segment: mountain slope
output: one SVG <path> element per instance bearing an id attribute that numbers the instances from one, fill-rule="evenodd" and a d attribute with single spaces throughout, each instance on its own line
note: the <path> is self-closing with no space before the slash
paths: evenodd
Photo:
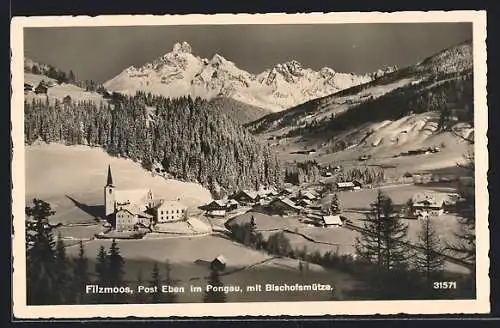
<path id="1" fill-rule="evenodd" d="M 216 107 L 223 112 L 240 124 L 246 124 L 254 121 L 272 112 L 271 111 L 258 107 L 247 104 L 239 101 L 232 98 L 222 97 L 217 97 L 210 100 L 209 103 Z"/>
<path id="2" fill-rule="evenodd" d="M 213 191 L 221 187 L 231 190 L 238 188 L 251 188 L 260 185 L 275 185 L 280 183 L 280 172 L 278 162 L 267 146 L 261 144 L 247 131 L 225 113 L 209 102 L 199 98 L 193 99 L 188 97 L 172 99 L 141 93 L 131 96 L 120 96 L 113 99 L 114 108 L 94 104 L 73 102 L 58 106 L 42 101 L 25 104 L 25 143 L 30 144 L 39 140 L 47 142 L 61 142 L 71 145 L 87 145 L 101 147 L 113 156 L 129 158 L 140 163 L 146 168 L 180 180 L 200 183 Z"/>
<path id="3" fill-rule="evenodd" d="M 376 80 L 344 90 L 325 97 L 319 98 L 281 112 L 268 115 L 246 125 L 250 130 L 264 139 L 277 140 L 281 151 L 286 152 L 315 148 L 320 156 L 327 158 L 357 159 L 360 154 L 371 153 L 378 156 L 393 156 L 408 150 L 427 146 L 429 140 L 441 134 L 450 134 L 445 143 L 449 145 L 461 140 L 448 130 L 457 126 L 466 135 L 471 133 L 470 127 L 473 123 L 473 86 L 472 63 L 472 43 L 468 41 L 440 52 L 415 65 L 388 74 Z M 327 154 L 339 152 L 334 156 Z"/>
<path id="4" fill-rule="evenodd" d="M 247 125 L 254 133 L 268 133 L 275 132 L 278 136 L 286 133 L 290 135 L 299 134 L 308 130 L 336 126 L 338 122 L 349 125 L 356 125 L 356 118 L 359 114 L 361 123 L 372 119 L 396 117 L 412 111 L 420 112 L 435 109 L 419 97 L 424 98 L 433 98 L 432 90 L 443 92 L 445 87 L 453 82 L 462 80 L 471 82 L 472 72 L 472 47 L 469 41 L 443 51 L 413 66 L 401 69 L 365 84 L 346 89 L 328 96 L 315 99 L 281 112 L 268 115 Z M 399 100 L 401 106 L 397 110 L 392 107 L 387 109 L 388 102 Z M 451 88 L 448 95 L 443 95 L 443 101 L 456 95 L 456 90 Z M 467 92 L 470 97 L 471 86 L 467 89 L 460 92 Z M 381 107 L 377 110 L 371 110 L 372 107 Z M 456 99 L 448 99 L 452 102 L 456 102 Z"/>
<path id="5" fill-rule="evenodd" d="M 68 96 L 74 101 L 91 101 L 96 103 L 107 102 L 100 93 L 84 89 L 81 85 L 77 85 L 74 74 L 73 72 L 67 73 L 53 66 L 36 62 L 29 58 L 24 58 L 24 83 L 29 84 L 35 88 L 43 81 L 48 87 L 47 94 L 37 94 L 33 91 L 25 92 L 25 101 L 31 102 L 34 100 L 45 100 L 48 98 L 51 103 L 53 103 L 57 100 L 61 101 Z"/>
<path id="6" fill-rule="evenodd" d="M 185 42 L 175 44 L 172 51 L 138 68 L 131 66 L 104 84 L 107 89 L 126 94 L 132 94 L 140 90 L 173 98 L 187 95 L 209 99 L 216 97 L 222 97 L 231 98 L 247 104 L 276 111 L 291 107 L 311 99 L 327 95 L 346 88 L 373 80 L 395 69 L 389 68 L 365 75 L 358 75 L 347 73 L 339 73 L 330 68 L 326 67 L 317 72 L 311 69 L 302 67 L 300 63 L 294 60 L 277 65 L 259 74 L 255 75 L 238 68 L 235 64 L 216 53 L 211 59 L 201 58 L 192 54 L 191 46 Z"/>

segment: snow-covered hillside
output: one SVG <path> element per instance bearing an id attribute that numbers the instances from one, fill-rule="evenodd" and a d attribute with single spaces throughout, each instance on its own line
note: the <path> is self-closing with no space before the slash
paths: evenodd
<path id="1" fill-rule="evenodd" d="M 193 55 L 191 47 L 187 42 L 175 43 L 172 51 L 159 58 L 138 68 L 131 66 L 104 84 L 106 89 L 127 94 L 132 94 L 139 90 L 148 91 L 170 97 L 177 97 L 186 95 L 197 96 L 207 99 L 211 99 L 217 96 L 231 98 L 250 105 L 268 109 L 274 111 L 279 111 L 299 104 L 312 99 L 328 95 L 344 89 L 370 81 L 396 69 L 391 68 L 364 75 L 335 72 L 332 68 L 325 67 L 318 71 L 303 67 L 300 63 L 294 60 L 279 64 L 256 75 L 239 68 L 232 62 L 217 54 L 209 59 L 203 58 Z"/>
<path id="2" fill-rule="evenodd" d="M 347 89 L 328 96 L 312 100 L 295 107 L 276 113 L 272 113 L 246 125 L 252 132 L 268 142 L 280 153 L 280 157 L 287 161 L 314 159 L 326 163 L 334 161 L 357 161 L 361 155 L 371 156 L 372 163 L 397 165 L 396 163 L 404 164 L 408 167 L 417 166 L 421 169 L 451 166 L 457 163 L 468 149 L 468 145 L 464 138 L 470 139 L 474 132 L 472 124 L 474 115 L 473 96 L 472 42 L 464 42 L 435 54 L 416 64 L 385 75 L 374 81 Z M 401 155 L 411 151 L 417 151 L 440 146 L 440 151 L 432 154 L 411 156 Z M 303 151 L 315 149 L 314 154 L 304 155 Z"/>
<path id="3" fill-rule="evenodd" d="M 29 73 L 24 73 L 24 83 L 30 84 L 36 88 L 41 81 L 49 82 L 53 85 L 47 89 L 47 94 L 37 94 L 33 91 L 25 92 L 25 100 L 30 102 L 34 99 L 45 100 L 48 96 L 49 101 L 53 102 L 57 99 L 61 101 L 67 96 L 70 96 L 73 101 L 92 101 L 98 104 L 102 102 L 106 102 L 102 95 L 96 92 L 89 92 L 75 85 L 67 83 L 58 84 L 56 80 L 50 78 L 44 75 L 41 75 Z"/>

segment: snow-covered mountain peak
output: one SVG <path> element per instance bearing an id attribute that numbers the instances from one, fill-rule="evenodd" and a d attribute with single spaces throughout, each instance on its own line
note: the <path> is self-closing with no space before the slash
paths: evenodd
<path id="1" fill-rule="evenodd" d="M 192 53 L 192 49 L 191 45 L 187 42 L 185 41 L 181 41 L 183 42 L 178 42 L 174 44 L 172 52 L 175 53 Z"/>
<path id="2" fill-rule="evenodd" d="M 240 68 L 233 62 L 216 53 L 210 58 L 201 58 L 193 54 L 191 46 L 185 41 L 174 43 L 172 51 L 138 68 L 131 66 L 103 85 L 110 90 L 130 94 L 139 90 L 163 95 L 169 97 L 178 97 L 187 95 L 209 99 L 222 95 L 253 106 L 279 111 L 303 103 L 312 99 L 322 97 L 359 84 L 369 82 L 372 76 L 346 73 L 338 73 L 326 66 L 319 71 L 304 67 L 299 61 L 293 59 L 275 65 L 259 74 L 252 74 Z"/>

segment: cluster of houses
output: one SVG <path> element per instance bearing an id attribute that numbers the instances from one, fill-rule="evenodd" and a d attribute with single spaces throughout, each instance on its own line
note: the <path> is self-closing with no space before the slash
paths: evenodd
<path id="1" fill-rule="evenodd" d="M 324 210 L 320 202 L 320 197 L 316 192 L 308 190 L 300 190 L 291 187 L 284 188 L 279 191 L 274 188 L 262 189 L 257 191 L 245 190 L 241 190 L 231 195 L 226 199 L 218 200 L 214 200 L 200 208 L 206 212 L 207 216 L 212 217 L 224 217 L 229 213 L 241 207 L 250 207 L 255 211 L 259 211 L 271 214 L 277 214 L 283 216 L 288 216 L 299 215 L 307 217 L 317 224 L 324 226 L 340 226 L 344 223 L 339 215 L 332 215 Z M 338 182 L 336 186 L 338 190 L 343 191 L 356 190 L 361 189 L 362 185 L 357 181 L 349 181 L 347 182 Z"/>
<path id="2" fill-rule="evenodd" d="M 136 231 L 142 229 L 150 229 L 153 225 L 181 221 L 187 219 L 187 207 L 178 200 L 174 200 L 154 199 L 152 189 L 117 189 L 113 182 L 110 165 L 108 168 L 107 182 L 104 188 L 105 217 L 112 225 L 116 231 L 120 232 L 129 231 Z"/>

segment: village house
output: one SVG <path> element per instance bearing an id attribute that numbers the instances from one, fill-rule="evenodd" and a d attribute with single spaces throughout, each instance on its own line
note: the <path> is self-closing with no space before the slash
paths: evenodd
<path id="1" fill-rule="evenodd" d="M 187 206 L 186 206 L 178 201 L 171 201 L 167 200 L 165 201 L 161 200 L 159 205 L 154 207 L 154 211 L 157 223 L 162 223 L 173 222 L 183 220 L 187 218 Z"/>
<path id="2" fill-rule="evenodd" d="M 109 221 L 114 222 L 114 226 L 117 231 L 130 231 L 134 230 L 139 226 L 150 227 L 153 223 L 175 221 L 183 219 L 187 217 L 187 207 L 178 201 L 174 201 L 154 200 L 152 189 L 117 189 L 113 182 L 113 180 L 110 166 L 108 166 L 107 182 L 104 188 L 104 204 L 105 218 Z"/>
<path id="3" fill-rule="evenodd" d="M 253 191 L 246 190 L 242 190 L 230 196 L 230 199 L 233 199 L 244 205 L 252 205 L 259 201 L 259 196 L 257 192 Z"/>
<path id="4" fill-rule="evenodd" d="M 116 212 L 115 216 L 116 218 L 115 223 L 115 227 L 116 231 L 132 231 L 137 229 L 139 225 L 148 228 L 152 225 L 153 216 L 149 214 L 142 212 L 138 211 L 134 211 L 128 208 L 121 208 Z"/>
<path id="5" fill-rule="evenodd" d="M 303 209 L 299 206 L 296 205 L 293 201 L 288 198 L 277 198 L 272 201 L 271 201 L 267 207 L 267 209 L 269 212 L 281 215 L 295 215 L 301 213 Z"/>
<path id="6" fill-rule="evenodd" d="M 343 224 L 343 222 L 340 216 L 341 215 L 325 215 L 327 216 L 322 216 L 321 221 L 321 225 L 322 223 L 323 227 L 341 227 Z"/>
<path id="7" fill-rule="evenodd" d="M 228 199 L 230 200 L 214 200 L 207 204 L 201 207 L 200 208 L 206 211 L 206 214 L 213 217 L 222 217 L 226 215 L 227 213 L 237 208 L 238 207 L 238 203 L 237 201 L 233 199 Z"/>
<path id="8" fill-rule="evenodd" d="M 217 271 L 221 271 L 225 270 L 227 264 L 227 260 L 221 255 L 219 255 L 212 261 L 210 265 L 211 269 Z"/>
<path id="9" fill-rule="evenodd" d="M 34 87 L 33 85 L 28 83 L 24 83 L 24 91 L 33 91 Z"/>
<path id="10" fill-rule="evenodd" d="M 424 218 L 430 216 L 441 216 L 444 212 L 445 200 L 445 196 L 438 194 L 418 193 L 413 196 L 411 200 L 412 204 L 412 211 L 415 216 Z"/>
<path id="11" fill-rule="evenodd" d="M 48 87 L 46 85 L 40 84 L 35 88 L 35 93 L 38 94 L 47 94 L 48 90 Z"/>
<path id="12" fill-rule="evenodd" d="M 296 205 L 304 207 L 310 207 L 314 204 L 313 203 L 311 200 L 304 198 L 305 199 L 300 199 L 297 203 L 296 201 Z"/>
<path id="13" fill-rule="evenodd" d="M 317 199 L 316 195 L 308 191 L 304 192 L 301 192 L 300 195 L 300 199 L 309 200 L 309 201 L 313 201 Z"/>
<path id="14" fill-rule="evenodd" d="M 354 181 L 342 182 L 338 182 L 337 181 L 336 186 L 339 191 L 349 191 L 358 190 L 362 188 L 362 183 L 356 180 L 352 180 Z"/>

